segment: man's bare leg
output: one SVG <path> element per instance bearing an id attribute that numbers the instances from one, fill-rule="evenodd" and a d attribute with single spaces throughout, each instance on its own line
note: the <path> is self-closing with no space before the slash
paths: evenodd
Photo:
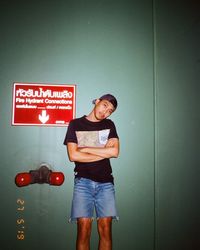
<path id="1" fill-rule="evenodd" d="M 97 222 L 99 237 L 99 250 L 112 250 L 112 217 L 106 217 L 104 218 L 99 218 Z"/>
<path id="2" fill-rule="evenodd" d="M 92 219 L 90 218 L 78 218 L 77 221 L 77 235 L 76 246 L 76 250 L 89 250 L 90 248 L 90 240 L 92 225 Z"/>

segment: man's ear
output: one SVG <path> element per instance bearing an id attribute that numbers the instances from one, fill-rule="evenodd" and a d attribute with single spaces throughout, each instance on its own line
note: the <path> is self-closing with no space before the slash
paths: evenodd
<path id="1" fill-rule="evenodd" d="M 96 99 L 95 101 L 95 105 L 97 105 L 101 100 L 100 99 Z"/>

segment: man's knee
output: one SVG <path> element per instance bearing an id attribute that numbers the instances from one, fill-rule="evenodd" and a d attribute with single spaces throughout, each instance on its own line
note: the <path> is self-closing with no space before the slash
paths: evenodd
<path id="1" fill-rule="evenodd" d="M 77 220 L 78 236 L 79 237 L 83 239 L 85 239 L 89 238 L 91 234 L 92 220 L 93 219 L 87 218 L 78 218 Z"/>
<path id="2" fill-rule="evenodd" d="M 112 218 L 110 217 L 106 218 L 102 218 L 98 219 L 98 231 L 101 239 L 102 238 L 107 239 L 111 239 L 112 225 Z"/>

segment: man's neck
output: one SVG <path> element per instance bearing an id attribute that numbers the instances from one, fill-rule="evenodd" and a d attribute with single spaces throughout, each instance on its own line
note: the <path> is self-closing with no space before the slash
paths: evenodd
<path id="1" fill-rule="evenodd" d="M 100 122 L 100 120 L 97 120 L 95 116 L 93 111 L 88 115 L 87 114 L 86 119 L 92 122 Z"/>

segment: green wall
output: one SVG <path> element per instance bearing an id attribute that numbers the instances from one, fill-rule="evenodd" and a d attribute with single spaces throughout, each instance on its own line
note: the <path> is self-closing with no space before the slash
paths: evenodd
<path id="1" fill-rule="evenodd" d="M 75 250 L 76 225 L 71 225 L 67 221 L 70 212 L 73 183 L 73 164 L 68 161 L 66 150 L 62 144 L 67 128 L 55 127 L 11 126 L 12 96 L 13 82 L 26 82 L 70 84 L 77 83 L 77 117 L 89 113 L 92 107 L 91 100 L 109 91 L 118 97 L 119 108 L 111 117 L 116 124 L 121 142 L 120 158 L 112 160 L 120 222 L 113 223 L 114 249 L 161 250 L 197 249 L 199 231 L 197 227 L 199 220 L 198 214 L 199 144 L 198 124 L 199 112 L 198 108 L 199 86 L 199 14 L 198 5 L 193 3 L 186 5 L 177 1 L 173 2 L 151 1 L 78 0 L 76 1 L 54 1 L 44 2 L 2 1 L 0 12 L 1 36 L 0 49 L 0 109 L 1 119 L 0 126 L 1 144 L 0 148 L 1 168 L 0 186 L 1 190 L 1 242 L 5 244 L 3 250 L 44 249 Z M 65 175 L 65 183 L 59 187 L 35 184 L 22 188 L 15 187 L 14 178 L 17 173 L 37 168 L 41 162 L 48 162 L 54 171 L 62 171 Z M 90 249 L 96 249 L 98 237 L 94 222 Z M 25 240 L 17 240 L 18 229 L 24 231 Z M 25 221 L 23 229 L 17 222 L 21 218 Z M 17 210 L 24 206 L 24 211 Z"/>
<path id="2" fill-rule="evenodd" d="M 155 72 L 156 77 L 155 82 L 157 95 L 156 100 L 156 189 L 156 239 L 157 249 L 167 250 L 186 249 L 200 249 L 200 233 L 199 226 L 200 220 L 199 213 L 200 209 L 199 204 L 199 191 L 200 163 L 199 158 L 200 154 L 199 133 L 199 106 L 200 88 L 199 90 L 200 76 L 200 50 L 199 46 L 200 40 L 200 5 L 192 1 L 187 3 L 178 1 L 172 3 L 166 2 L 156 1 L 156 17 L 155 21 L 156 33 L 156 56 L 155 60 L 156 68 Z"/>

